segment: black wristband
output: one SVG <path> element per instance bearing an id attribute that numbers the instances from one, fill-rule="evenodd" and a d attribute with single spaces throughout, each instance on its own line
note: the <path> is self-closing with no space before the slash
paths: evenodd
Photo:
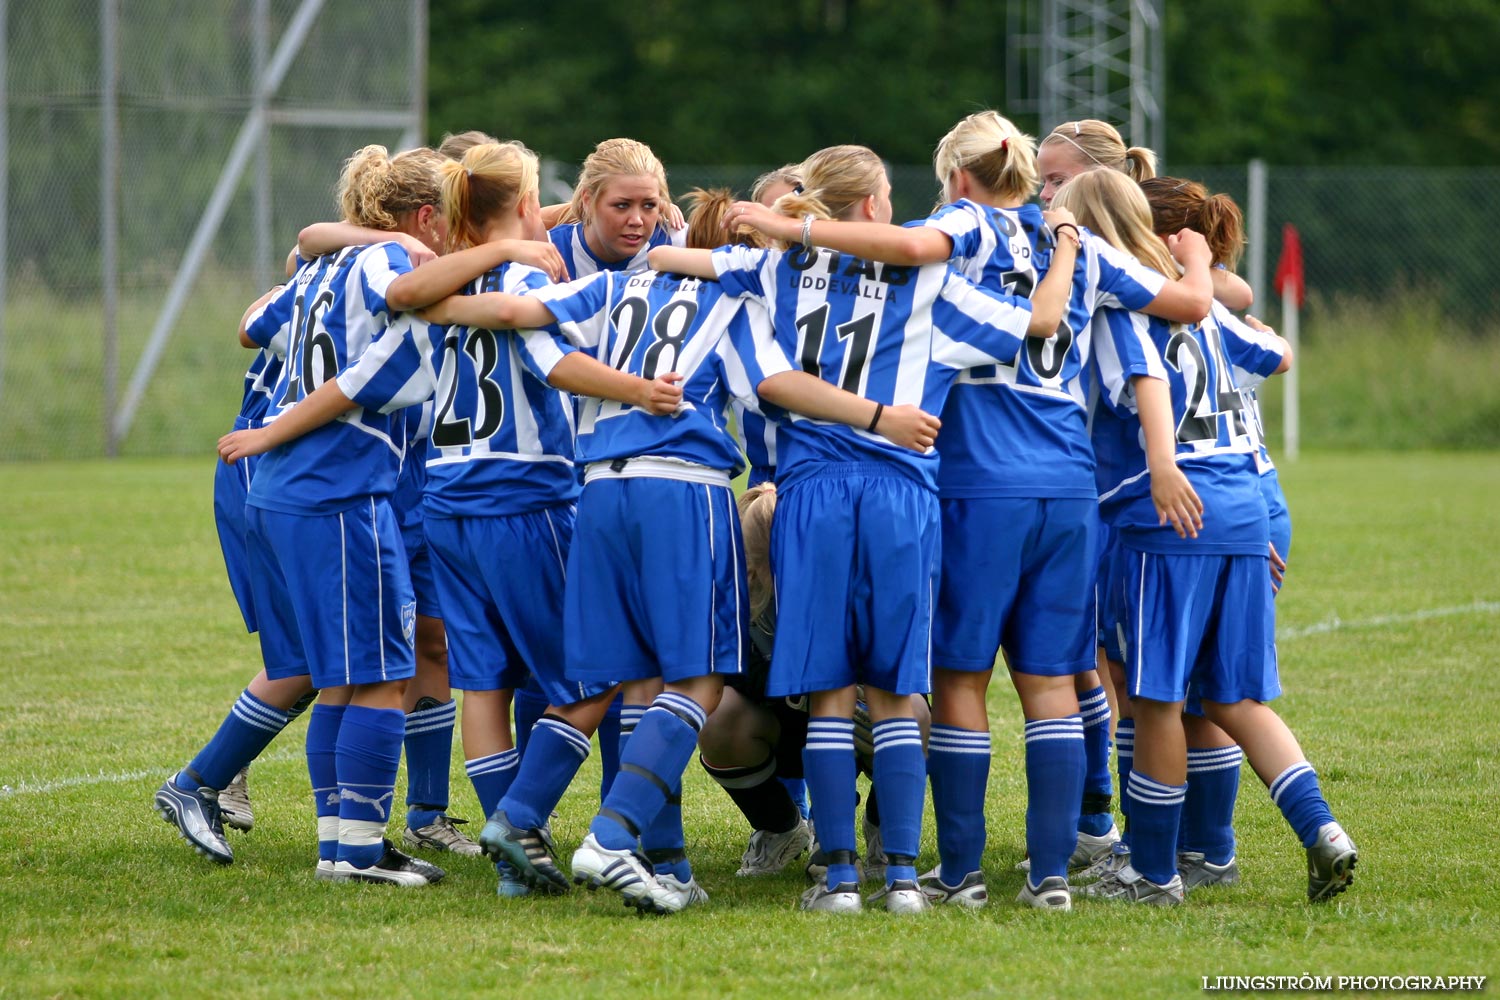
<path id="1" fill-rule="evenodd" d="M 877 402 L 877 406 L 872 420 L 866 430 L 870 432 L 875 432 L 879 421 L 883 413 L 884 408 L 884 404 Z"/>
<path id="2" fill-rule="evenodd" d="M 1072 223 L 1062 223 L 1052 228 L 1055 235 L 1059 234 L 1066 229 L 1072 229 L 1075 237 L 1081 244 L 1081 233 L 1076 225 Z"/>

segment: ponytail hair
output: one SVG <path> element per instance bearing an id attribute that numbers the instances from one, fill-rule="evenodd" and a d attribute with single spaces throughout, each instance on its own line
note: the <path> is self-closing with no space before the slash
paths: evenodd
<path id="1" fill-rule="evenodd" d="M 587 221 L 592 214 L 594 202 L 605 185 L 611 178 L 619 176 L 650 176 L 658 182 L 662 204 L 671 203 L 671 198 L 664 166 L 648 145 L 628 138 L 613 138 L 600 142 L 582 164 L 571 202 L 560 218 L 559 223 Z"/>
<path id="2" fill-rule="evenodd" d="M 442 164 L 442 200 L 451 248 L 460 249 L 481 244 L 483 230 L 490 221 L 538 190 L 539 167 L 536 155 L 519 141 L 493 142 L 471 146 L 459 161 L 445 160 Z"/>
<path id="3" fill-rule="evenodd" d="M 885 164 L 871 149 L 856 145 L 840 145 L 823 149 L 808 157 L 801 165 L 802 192 L 794 191 L 780 197 L 771 208 L 780 214 L 795 218 L 810 214 L 819 219 L 841 219 L 865 198 L 878 193 L 886 175 Z"/>
<path id="4" fill-rule="evenodd" d="M 1065 183 L 1054 197 L 1052 207 L 1070 210 L 1079 223 L 1116 248 L 1134 256 L 1143 264 L 1156 270 L 1171 279 L 1176 279 L 1180 272 L 1166 245 L 1154 230 L 1151 209 L 1140 186 L 1122 173 L 1114 170 L 1089 170 L 1077 175 Z"/>
<path id="5" fill-rule="evenodd" d="M 1245 244 L 1243 214 L 1233 199 L 1224 194 L 1209 195 L 1205 187 L 1198 182 L 1170 177 L 1159 177 L 1146 180 L 1140 184 L 1150 206 L 1157 234 L 1164 237 L 1185 228 L 1201 233 L 1205 238 L 1211 251 L 1214 263 L 1233 269 L 1237 263 Z"/>
<path id="6" fill-rule="evenodd" d="M 349 223 L 377 230 L 392 232 L 399 228 L 399 216 L 427 205 L 441 205 L 438 170 L 443 160 L 435 151 L 425 147 L 408 150 L 391 157 L 383 145 L 369 145 L 357 151 L 344 163 L 338 184 L 338 197 L 343 218 Z"/>
<path id="7" fill-rule="evenodd" d="M 711 249 L 733 243 L 759 248 L 766 246 L 764 235 L 747 226 L 739 226 L 737 233 L 727 234 L 723 226 L 724 217 L 735 200 L 732 192 L 725 188 L 708 189 L 694 188 L 683 198 L 689 205 L 687 217 L 686 247 L 696 249 Z"/>
<path id="8" fill-rule="evenodd" d="M 1042 141 L 1041 146 L 1066 145 L 1072 149 L 1075 158 L 1081 160 L 1087 168 L 1101 167 L 1122 172 L 1138 183 L 1156 176 L 1156 154 L 1145 147 L 1126 147 L 1123 138 L 1115 127 L 1106 122 L 1094 118 L 1061 123 Z"/>
<path id="9" fill-rule="evenodd" d="M 946 200 L 950 201 L 949 188 L 953 171 L 964 169 L 988 192 L 1000 199 L 1024 201 L 1032 197 L 1040 187 L 1035 140 L 1022 132 L 1011 122 L 993 110 L 970 115 L 958 123 L 940 140 L 934 156 L 934 168 Z"/>

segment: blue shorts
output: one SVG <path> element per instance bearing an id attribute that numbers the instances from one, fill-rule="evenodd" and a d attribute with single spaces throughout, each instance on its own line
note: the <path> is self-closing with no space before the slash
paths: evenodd
<path id="1" fill-rule="evenodd" d="M 1249 699 L 1266 702 L 1280 695 L 1274 640 L 1274 606 L 1268 581 L 1267 556 L 1193 556 L 1144 553 L 1122 548 L 1122 576 L 1125 597 L 1127 694 L 1131 697 L 1171 703 L 1185 701 L 1190 688 L 1199 697 L 1224 704 Z"/>
<path id="2" fill-rule="evenodd" d="M 396 517 L 387 500 L 370 497 L 363 504 L 333 515 L 299 515 L 246 506 L 247 549 L 265 667 L 271 679 L 308 675 L 318 689 L 407 679 L 414 675 L 415 604 Z"/>
<path id="3" fill-rule="evenodd" d="M 594 479 L 586 485 L 580 497 L 574 540 L 568 559 L 565 610 L 566 677 L 571 681 L 613 682 L 658 677 L 673 682 L 714 673 L 736 674 L 745 670 L 744 646 L 748 641 L 748 608 L 741 527 L 731 488 L 657 477 Z"/>
<path id="4" fill-rule="evenodd" d="M 1096 591 L 1098 608 L 1097 646 L 1104 649 L 1107 659 L 1115 663 L 1124 663 L 1124 620 L 1122 570 L 1123 548 L 1120 543 L 1118 533 L 1108 525 L 1100 522 L 1100 545 Z"/>
<path id="5" fill-rule="evenodd" d="M 1271 541 L 1283 560 L 1289 560 L 1292 537 L 1292 528 L 1290 512 L 1275 469 L 1272 469 L 1260 477 L 1261 490 L 1269 512 Z"/>
<path id="6" fill-rule="evenodd" d="M 427 518 L 426 530 L 438 595 L 444 609 L 449 648 L 450 685 L 462 691 L 514 690 L 527 684 L 529 672 L 548 704 L 568 705 L 606 690 L 609 685 L 570 683 L 564 677 L 563 616 L 566 560 L 574 529 L 574 513 L 571 503 L 517 515 L 462 518 Z"/>
<path id="7" fill-rule="evenodd" d="M 926 693 L 931 689 L 932 618 L 938 584 L 940 533 L 938 498 L 923 486 L 881 464 L 850 463 L 825 465 L 817 475 L 795 481 L 780 493 L 771 533 L 771 560 L 775 575 L 778 618 L 766 694 L 773 698 L 843 688 L 858 682 L 897 694 Z"/>
<path id="8" fill-rule="evenodd" d="M 217 460 L 213 488 L 213 506 L 216 526 L 227 573 L 232 590 L 248 632 L 253 633 L 257 631 L 245 538 L 245 503 L 251 478 L 260 456 L 250 456 L 230 465 Z M 260 422 L 237 416 L 233 430 L 240 430 L 259 426 Z"/>
<path id="9" fill-rule="evenodd" d="M 403 546 L 407 552 L 411 581 L 419 615 L 440 619 L 444 618 L 440 596 L 434 577 L 434 570 L 427 539 L 425 518 L 420 517 L 402 527 Z"/>
<path id="10" fill-rule="evenodd" d="M 1097 501 L 1072 498 L 984 498 L 940 500 L 942 533 L 941 583 L 934 622 L 933 662 L 943 668 L 975 672 L 992 670 L 999 648 L 1004 647 L 1010 667 L 1023 674 L 1068 676 L 1095 668 Z"/>

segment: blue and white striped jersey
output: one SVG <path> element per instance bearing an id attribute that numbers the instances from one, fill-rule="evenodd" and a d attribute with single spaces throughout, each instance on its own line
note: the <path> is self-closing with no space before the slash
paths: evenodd
<path id="1" fill-rule="evenodd" d="M 682 375 L 683 401 L 675 415 L 657 416 L 630 405 L 593 398 L 583 398 L 577 440 L 578 460 L 588 463 L 647 457 L 668 459 L 737 474 L 745 463 L 727 421 L 732 400 L 757 407 L 756 387 L 766 378 L 791 369 L 772 336 L 768 318 L 762 308 L 727 295 L 719 283 L 647 270 L 633 274 L 606 272 L 531 293 L 552 311 L 557 321 L 553 329 L 572 345 L 589 351 L 602 363 L 649 380 L 672 371 Z"/>
<path id="2" fill-rule="evenodd" d="M 1101 393 L 1091 430 L 1098 457 L 1097 476 L 1102 514 L 1132 549 L 1183 554 L 1266 554 L 1269 538 L 1266 508 L 1255 467 L 1254 446 L 1246 427 L 1240 390 L 1230 371 L 1235 364 L 1263 378 L 1276 370 L 1282 358 L 1279 342 L 1240 324 L 1220 324 L 1216 315 L 1190 327 L 1111 307 L 1095 316 L 1095 350 Z M 1176 459 L 1204 504 L 1203 527 L 1197 539 L 1180 539 L 1169 525 L 1159 525 L 1151 495 L 1142 435 L 1131 380 L 1135 375 L 1161 378 L 1169 384 L 1176 431 Z"/>
<path id="3" fill-rule="evenodd" d="M 432 400 L 432 423 L 422 455 L 425 480 L 422 507 L 428 517 L 510 516 L 573 501 L 578 491 L 573 462 L 573 417 L 570 397 L 546 383 L 551 370 L 573 347 L 559 346 L 549 334 L 535 331 L 495 331 L 458 326 L 442 327 L 403 315 L 387 337 L 376 343 L 354 368 L 340 376 L 340 385 L 357 403 L 368 398 L 390 408 Z M 501 291 L 520 295 L 549 285 L 546 274 L 522 263 L 506 263 L 474 280 L 465 290 L 466 294 Z"/>
<path id="4" fill-rule="evenodd" d="M 1266 444 L 1266 437 L 1257 390 L 1264 381 L 1264 377 L 1241 366 L 1231 352 L 1230 359 L 1233 368 L 1232 375 L 1244 398 L 1244 409 L 1247 430 L 1251 437 L 1255 450 L 1257 470 L 1263 477 L 1276 470 Z M 1240 333 L 1240 339 L 1245 340 L 1255 336 L 1254 331 L 1241 321 L 1226 307 L 1215 300 L 1212 307 L 1214 319 L 1221 325 Z M 1241 331 L 1250 331 L 1249 338 Z"/>
<path id="5" fill-rule="evenodd" d="M 801 369 L 851 392 L 888 405 L 914 404 L 931 413 L 939 412 L 959 371 L 976 365 L 997 365 L 1013 359 L 1023 341 L 1031 313 L 1029 300 L 982 291 L 947 264 L 904 267 L 875 263 L 828 249 L 758 250 L 736 246 L 713 250 L 712 262 L 727 293 L 764 301 L 771 315 L 777 341 Z M 936 490 L 938 454 L 919 455 L 871 432 L 793 415 L 781 428 L 777 440 L 777 481 L 782 482 L 815 472 L 817 464 L 872 460 L 896 465 L 904 474 Z"/>
<path id="6" fill-rule="evenodd" d="M 602 271 L 635 272 L 647 268 L 647 254 L 651 248 L 663 245 L 683 246 L 687 230 L 669 231 L 667 227 L 659 224 L 645 243 L 632 257 L 622 261 L 606 262 L 597 257 L 588 246 L 584 234 L 584 222 L 573 222 L 557 226 L 548 231 L 548 238 L 562 255 L 570 279 L 578 279 Z"/>
<path id="7" fill-rule="evenodd" d="M 1137 310 L 1153 299 L 1167 279 L 1086 231 L 1075 267 L 1070 299 L 1057 333 L 1049 339 L 1030 338 L 1013 363 L 969 369 L 960 376 L 942 414 L 940 493 L 945 497 L 1094 497 L 1094 457 L 1087 430 L 1087 368 L 1090 356 L 1090 321 L 1096 310 L 1114 304 Z M 984 288 L 1028 297 L 1049 268 L 1054 243 L 1035 204 L 1004 210 L 964 202 L 944 208 L 927 222 L 949 234 L 954 243 L 953 265 Z"/>
<path id="8" fill-rule="evenodd" d="M 269 301 L 246 328 L 250 339 L 266 347 L 284 325 L 290 325 L 285 364 L 274 391 L 268 421 L 359 360 L 371 344 L 386 334 L 393 318 L 384 296 L 392 281 L 413 268 L 405 250 L 393 242 L 351 248 L 304 263 L 280 295 Z M 252 506 L 302 515 L 340 512 L 371 495 L 390 496 L 405 449 L 405 433 L 399 418 L 379 411 L 367 397 L 358 408 L 294 441 L 271 450 L 259 462 L 246 502 Z"/>
<path id="9" fill-rule="evenodd" d="M 273 348 L 277 338 L 272 337 L 272 347 L 261 347 L 245 374 L 242 401 L 239 416 L 248 422 L 247 426 L 258 426 L 270 410 L 273 393 L 284 363 L 284 357 Z M 280 339 L 284 349 L 285 339 L 284 335 Z"/>

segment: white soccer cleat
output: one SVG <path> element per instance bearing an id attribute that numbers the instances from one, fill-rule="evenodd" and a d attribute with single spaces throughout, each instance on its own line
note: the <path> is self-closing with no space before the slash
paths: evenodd
<path id="1" fill-rule="evenodd" d="M 895 914 L 914 914 L 932 910 L 932 905 L 915 880 L 899 879 L 876 890 L 870 897 L 870 903 L 883 905 L 887 912 Z"/>
<path id="2" fill-rule="evenodd" d="M 682 882 L 674 874 L 658 874 L 656 878 L 663 888 L 676 897 L 678 901 L 677 910 L 686 909 L 688 906 L 706 904 L 710 897 L 694 877 L 690 877 L 686 883 Z"/>
<path id="3" fill-rule="evenodd" d="M 859 892 L 857 883 L 846 882 L 830 887 L 820 880 L 802 894 L 800 901 L 801 909 L 809 911 L 831 913 L 848 913 L 859 912 L 863 905 L 863 900 Z"/>
<path id="4" fill-rule="evenodd" d="M 227 786 L 219 794 L 219 804 L 223 823 L 228 827 L 247 832 L 253 828 L 254 817 L 247 787 L 248 765 L 238 771 Z"/>
<path id="5" fill-rule="evenodd" d="M 432 823 L 415 830 L 407 826 L 403 834 L 403 842 L 407 847 L 432 849 L 467 856 L 479 856 L 482 852 L 481 846 L 457 828 L 457 824 L 465 824 L 466 820 L 453 818 L 440 813 Z"/>
<path id="6" fill-rule="evenodd" d="M 753 833 L 736 874 L 741 877 L 749 877 L 779 873 L 806 850 L 811 842 L 812 836 L 807 821 L 799 818 L 796 825 L 790 830 L 780 834 L 760 829 Z"/>
<path id="7" fill-rule="evenodd" d="M 576 883 L 585 885 L 592 890 L 604 888 L 620 893 L 628 906 L 632 906 L 644 913 L 672 914 L 679 911 L 683 905 L 681 896 L 661 884 L 646 861 L 633 850 L 606 849 L 589 833 L 571 859 L 571 870 Z"/>
<path id="8" fill-rule="evenodd" d="M 933 905 L 953 905 L 975 909 L 985 907 L 989 900 L 988 889 L 981 871 L 970 872 L 955 886 L 950 886 L 943 882 L 941 876 L 941 865 L 918 877 L 918 887 Z"/>
<path id="9" fill-rule="evenodd" d="M 1017 902 L 1039 909 L 1057 911 L 1070 911 L 1072 907 L 1072 896 L 1067 879 L 1061 876 L 1052 876 L 1043 879 L 1039 886 L 1033 887 L 1028 877 L 1017 897 Z"/>
<path id="10" fill-rule="evenodd" d="M 367 868 L 359 868 L 346 861 L 336 861 L 333 866 L 330 881 L 341 882 L 356 882 L 393 885 L 411 888 L 435 884 L 445 878 L 444 870 L 426 861 L 409 856 L 396 849 L 390 840 L 384 840 L 384 854 L 375 864 Z"/>
<path id="11" fill-rule="evenodd" d="M 1356 846 L 1337 822 L 1331 822 L 1319 827 L 1314 845 L 1307 848 L 1308 870 L 1308 899 L 1312 902 L 1324 901 L 1346 890 L 1354 879 L 1354 869 L 1358 859 Z"/>

